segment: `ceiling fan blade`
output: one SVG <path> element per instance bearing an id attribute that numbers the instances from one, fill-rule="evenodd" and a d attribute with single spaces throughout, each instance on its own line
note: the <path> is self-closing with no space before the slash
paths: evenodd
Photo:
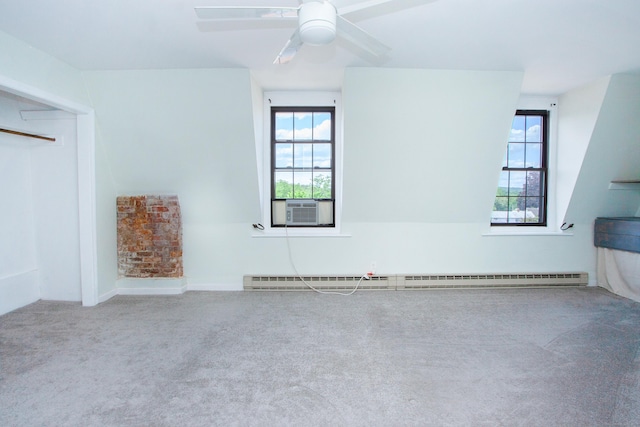
<path id="1" fill-rule="evenodd" d="M 336 8 L 339 14 L 346 14 L 370 7 L 376 6 L 382 4 L 395 1 L 393 0 L 361 0 L 356 2 L 347 0 L 334 0 L 332 2 Z"/>
<path id="2" fill-rule="evenodd" d="M 194 7 L 196 14 L 200 19 L 235 20 L 264 19 L 297 19 L 298 7 L 282 7 L 278 8 L 262 7 L 225 7 L 208 6 L 204 7 Z"/>
<path id="3" fill-rule="evenodd" d="M 391 49 L 362 29 L 349 21 L 337 15 L 336 26 L 338 36 L 365 50 L 376 57 L 380 57 L 391 50 Z"/>
<path id="4" fill-rule="evenodd" d="M 293 58 L 302 45 L 303 43 L 300 37 L 298 29 L 296 30 L 287 42 L 274 61 L 274 64 L 284 64 L 290 62 Z"/>
<path id="5" fill-rule="evenodd" d="M 333 3 L 340 15 L 347 14 L 365 9 L 372 8 L 379 6 L 383 6 L 386 14 L 392 11 L 405 9 L 411 7 L 431 3 L 437 0 L 400 0 L 402 1 L 394 0 L 362 0 L 354 2 L 353 0 L 333 0 Z"/>

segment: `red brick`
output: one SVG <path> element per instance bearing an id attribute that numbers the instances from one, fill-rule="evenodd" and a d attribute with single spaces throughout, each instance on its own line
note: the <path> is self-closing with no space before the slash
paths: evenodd
<path id="1" fill-rule="evenodd" d="M 182 277 L 183 272 L 182 259 L 182 233 L 180 208 L 177 196 L 121 196 L 117 198 L 118 223 L 117 227 L 118 237 L 118 275 L 126 277 Z"/>

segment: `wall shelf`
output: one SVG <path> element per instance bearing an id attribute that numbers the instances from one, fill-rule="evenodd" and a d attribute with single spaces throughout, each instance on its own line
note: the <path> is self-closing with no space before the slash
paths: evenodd
<path id="1" fill-rule="evenodd" d="M 631 180 L 612 180 L 609 185 L 609 190 L 640 190 L 640 179 L 635 179 Z"/>

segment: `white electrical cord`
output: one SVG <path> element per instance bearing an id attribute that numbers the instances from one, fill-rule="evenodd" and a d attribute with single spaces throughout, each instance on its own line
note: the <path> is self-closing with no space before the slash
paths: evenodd
<path id="1" fill-rule="evenodd" d="M 356 284 L 353 290 L 347 293 L 340 292 L 336 291 L 323 291 L 314 287 L 306 281 L 304 279 L 299 273 L 297 269 L 293 260 L 289 239 L 288 230 L 285 224 L 285 230 L 286 240 L 289 258 L 292 267 L 298 278 L 308 287 L 315 292 L 322 294 L 349 296 L 355 293 L 364 279 L 370 280 L 366 274 L 361 277 Z"/>

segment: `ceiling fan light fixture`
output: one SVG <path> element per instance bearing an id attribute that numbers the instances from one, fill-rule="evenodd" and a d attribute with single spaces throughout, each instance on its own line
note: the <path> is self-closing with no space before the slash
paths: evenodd
<path id="1" fill-rule="evenodd" d="M 336 9 L 331 3 L 323 1 L 321 2 L 310 2 L 302 4 L 298 13 L 300 37 L 304 43 L 311 45 L 325 45 L 330 43 L 336 38 Z"/>

